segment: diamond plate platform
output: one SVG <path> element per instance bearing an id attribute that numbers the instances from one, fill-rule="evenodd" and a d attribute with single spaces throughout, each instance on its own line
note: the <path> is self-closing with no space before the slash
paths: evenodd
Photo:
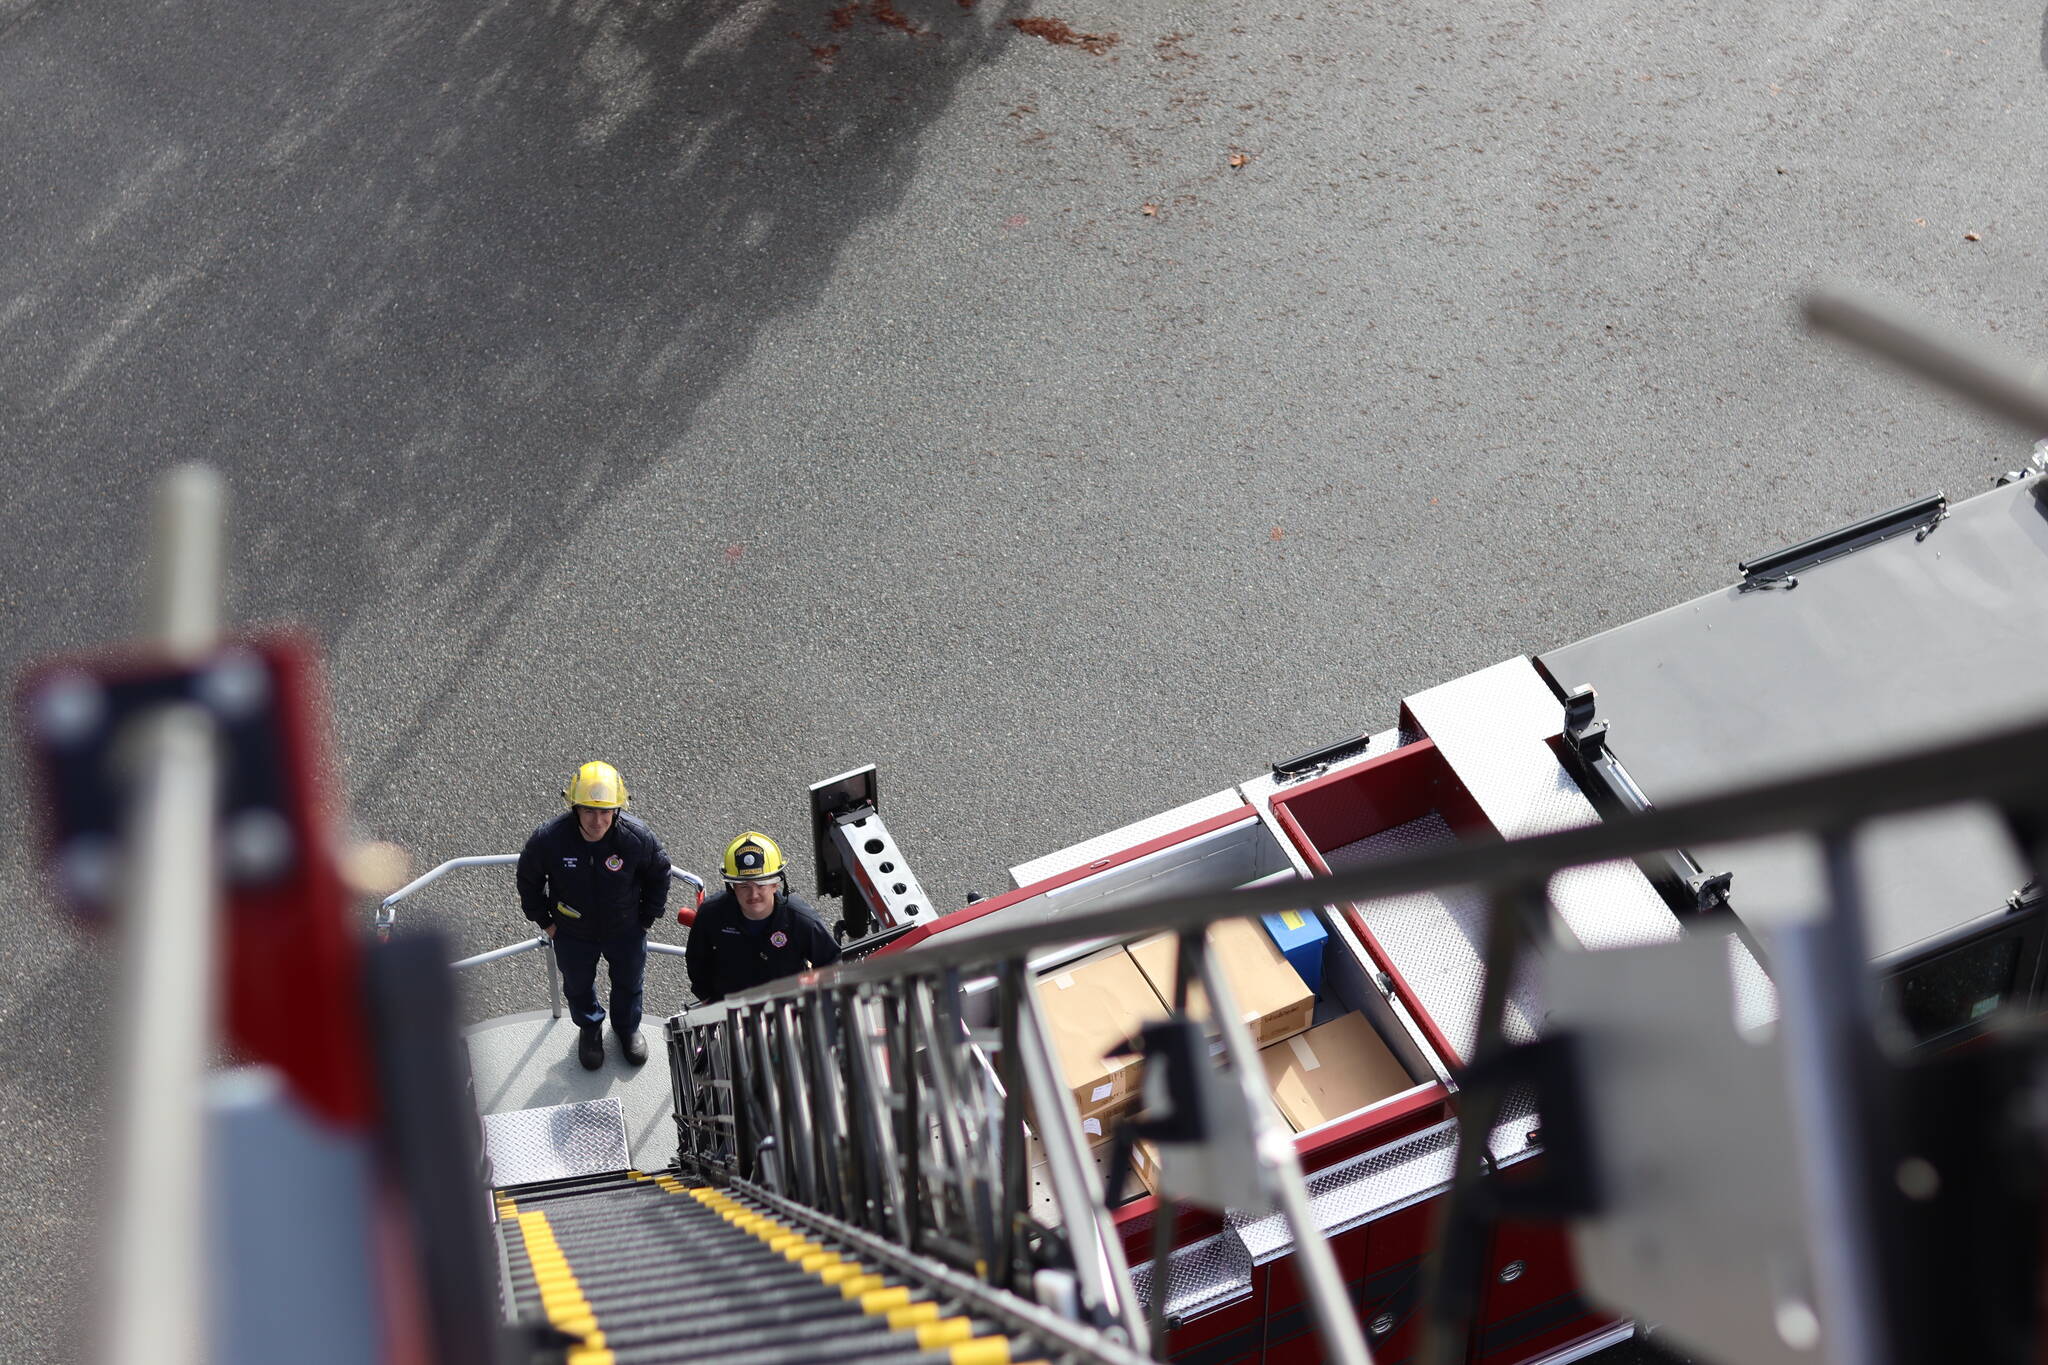
<path id="1" fill-rule="evenodd" d="M 491 1167 L 491 1183 L 499 1188 L 536 1182 L 616 1172 L 630 1167 L 624 1112 L 618 1100 L 610 1098 L 484 1115 L 483 1124 L 486 1151 Z"/>
<path id="2" fill-rule="evenodd" d="M 1597 814 L 1548 743 L 1563 730 L 1563 707 L 1528 658 L 1515 658 L 1412 696 L 1404 702 L 1404 712 L 1427 734 L 1492 825 L 1507 839 L 1528 838 L 1599 823 Z M 1634 862 L 1618 861 L 1568 869 L 1552 879 L 1549 896 L 1558 918 L 1585 948 L 1595 950 L 1675 941 L 1681 933 L 1678 921 Z"/>
<path id="3" fill-rule="evenodd" d="M 651 1172 L 668 1168 L 677 1151 L 668 1060 L 658 1015 L 650 1013 L 642 1032 L 649 1047 L 649 1060 L 636 1068 L 623 1059 L 616 1036 L 605 1030 L 605 1064 L 596 1071 L 584 1070 L 577 1059 L 578 1030 L 568 1018 L 553 1019 L 544 1010 L 492 1019 L 468 1029 L 465 1037 L 477 1110 L 487 1116 L 609 1100 L 621 1107 L 630 1160 L 619 1164 Z"/>
<path id="4" fill-rule="evenodd" d="M 1448 1121 L 1373 1151 L 1362 1153 L 1325 1170 L 1309 1174 L 1306 1181 L 1312 1216 L 1324 1237 L 1333 1237 L 1448 1190 L 1454 1175 L 1458 1124 Z M 1257 1216 L 1233 1213 L 1226 1218 L 1256 1266 L 1292 1252 L 1293 1238 L 1284 1216 L 1276 1213 Z M 1504 1119 L 1493 1128 L 1490 1146 L 1498 1165 L 1506 1168 L 1541 1152 L 1530 1140 L 1539 1120 L 1525 1102 L 1504 1105 Z"/>
<path id="5" fill-rule="evenodd" d="M 1483 979 L 1483 949 L 1487 911 L 1486 899 L 1470 887 L 1449 887 L 1356 904 L 1361 918 L 1395 964 L 1421 1004 L 1462 1058 L 1471 1056 L 1476 1038 Z M 1332 872 L 1342 872 L 1370 862 L 1418 854 L 1457 843 L 1457 836 L 1439 812 L 1432 813 L 1325 853 Z M 1535 974 L 1526 960 L 1509 998 L 1505 1028 L 1511 1042 L 1534 1040 L 1543 1010 Z"/>
<path id="6" fill-rule="evenodd" d="M 1447 1191 L 1452 1181 L 1457 1139 L 1456 1122 L 1446 1122 L 1307 1176 L 1311 1215 L 1324 1238 L 1332 1237 Z M 1294 1239 L 1283 1214 L 1227 1213 L 1223 1231 L 1172 1253 L 1173 1281 L 1168 1313 L 1188 1317 L 1215 1310 L 1251 1293 L 1254 1270 L 1294 1251 Z M 1524 1101 L 1509 1104 L 1490 1144 L 1500 1166 L 1511 1166 L 1539 1154 L 1531 1139 L 1538 1121 Z M 1149 1302 L 1154 1267 L 1148 1262 L 1132 1266 L 1133 1287 L 1141 1299 Z"/>
<path id="7" fill-rule="evenodd" d="M 1223 1307 L 1252 1293 L 1254 1265 L 1241 1239 L 1230 1229 L 1171 1252 L 1171 1291 L 1165 1308 L 1168 1318 L 1191 1318 Z M 1139 1301 L 1150 1306 L 1155 1268 L 1149 1260 L 1131 1267 L 1132 1287 Z"/>

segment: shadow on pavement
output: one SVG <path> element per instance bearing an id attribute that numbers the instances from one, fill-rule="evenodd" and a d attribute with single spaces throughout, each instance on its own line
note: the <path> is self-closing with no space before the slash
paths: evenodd
<path id="1" fill-rule="evenodd" d="M 151 470 L 200 458 L 226 470 L 234 502 L 237 619 L 300 619 L 332 639 L 353 602 L 418 599 L 423 630 L 459 625 L 472 659 L 576 563 L 578 535 L 594 511 L 636 484 L 769 326 L 815 299 L 848 237 L 896 205 L 914 174 L 919 136 L 945 110 L 959 82 L 1016 35 L 996 0 L 727 5 L 656 0 L 418 6 L 345 2 L 308 8 L 251 5 L 0 6 L 0 407 L 0 456 L 13 510 L 0 543 L 0 602 L 16 622 L 5 664 L 127 633 Z M 34 1030 L 3 1087 L 16 1101 L 10 1146 L 46 1154 L 16 1174 L 57 1191 L 33 1202 L 32 1241 L 0 1263 L 49 1284 L 0 1336 L 0 1355 L 67 1337 L 86 1277 L 50 1273 L 79 1265 L 95 1209 L 80 1132 L 53 1100 L 91 1082 L 103 1059 L 78 1056 L 81 995 L 101 1004 L 109 983 L 43 907 L 34 907 L 36 949 L 0 975 L 17 1027 Z M 428 699 L 401 716 L 398 755 L 471 681 L 458 660 Z M 30 883 L 21 838 L 4 859 Z M 17 793 L 0 828 L 25 829 Z"/>
<path id="2" fill-rule="evenodd" d="M 346 624 L 344 598 L 412 597 L 461 623 L 469 650 L 488 645 L 551 577 L 602 571 L 575 561 L 579 530 L 594 509 L 633 485 L 770 324 L 814 300 L 848 236 L 897 204 L 914 172 L 919 134 L 944 111 L 959 81 L 1016 36 L 1008 7 L 986 0 L 730 5 L 657 0 L 344 7 L 300 11 L 248 6 L 35 9 L 0 38 L 0 120 L 11 130 L 14 194 L 0 215 L 0 457 L 25 501 L 25 523 L 67 527 L 56 545 L 0 548 L 0 574 L 56 582 L 47 640 L 82 620 L 124 617 L 145 488 L 109 480 L 112 451 L 128 466 L 209 458 L 230 473 L 241 564 L 264 566 L 236 595 L 240 617 L 303 619 L 330 636 Z M 459 672 L 412 719 L 428 723 L 463 681 Z M 293 474 L 256 483 L 280 451 L 296 453 Z M 730 477 L 745 478 L 747 451 L 732 451 Z"/>

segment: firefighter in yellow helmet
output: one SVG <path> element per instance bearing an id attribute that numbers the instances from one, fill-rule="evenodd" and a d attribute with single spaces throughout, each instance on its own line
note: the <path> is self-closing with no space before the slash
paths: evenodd
<path id="1" fill-rule="evenodd" d="M 722 864 L 726 888 L 700 906 L 686 945 L 686 966 L 692 990 L 701 1003 L 709 1003 L 793 973 L 837 962 L 840 955 L 837 942 L 811 905 L 788 890 L 782 851 L 766 834 L 748 830 L 729 843 Z"/>
<path id="2" fill-rule="evenodd" d="M 659 839 L 647 825 L 624 812 L 629 796 L 618 770 L 605 761 L 590 761 L 579 768 L 562 794 L 568 810 L 536 829 L 519 856 L 516 879 L 523 913 L 551 938 L 569 1010 L 579 1028 L 578 1057 L 584 1068 L 598 1069 L 604 1058 L 602 1028 L 608 1014 L 597 1002 L 595 980 L 600 957 L 609 964 L 611 1023 L 627 1060 L 637 1066 L 647 1059 L 647 1046 L 640 1034 L 647 929 L 664 913 L 670 881 L 670 862 Z"/>

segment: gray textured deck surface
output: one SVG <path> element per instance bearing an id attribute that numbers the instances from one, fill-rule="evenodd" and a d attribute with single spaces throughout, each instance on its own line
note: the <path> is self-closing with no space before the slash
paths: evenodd
<path id="1" fill-rule="evenodd" d="M 620 1101 L 625 1114 L 632 1164 L 642 1170 L 661 1170 L 673 1160 L 677 1144 L 671 1116 L 669 1067 L 657 1025 L 646 1028 L 650 1058 L 643 1067 L 633 1068 L 621 1058 L 615 1037 L 606 1029 L 606 1065 L 597 1071 L 585 1071 L 576 1058 L 577 1029 L 567 1018 L 553 1019 L 545 1010 L 488 1020 L 466 1033 L 478 1107 L 485 1115 L 613 1097 Z"/>

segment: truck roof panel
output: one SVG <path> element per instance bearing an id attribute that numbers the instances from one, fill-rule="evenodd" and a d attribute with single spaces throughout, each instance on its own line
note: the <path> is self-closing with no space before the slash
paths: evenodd
<path id="1" fill-rule="evenodd" d="M 2032 478 L 1956 504 L 1930 532 L 1899 534 L 1808 567 L 1793 567 L 1797 588 L 1731 587 L 1542 655 L 1551 678 L 1566 689 L 1591 682 L 1616 755 L 1652 802 L 1663 803 L 1905 749 L 1927 747 L 2048 712 L 2048 516 L 2035 494 L 2044 481 Z M 1989 818 L 1952 816 L 1894 824 L 1864 845 L 1871 954 L 1881 956 L 1993 913 L 2027 874 Z M 1798 903 L 1813 892 L 1811 860 L 1763 844 L 1716 851 L 1710 870 L 1733 870 L 1731 902 L 1737 908 Z"/>

